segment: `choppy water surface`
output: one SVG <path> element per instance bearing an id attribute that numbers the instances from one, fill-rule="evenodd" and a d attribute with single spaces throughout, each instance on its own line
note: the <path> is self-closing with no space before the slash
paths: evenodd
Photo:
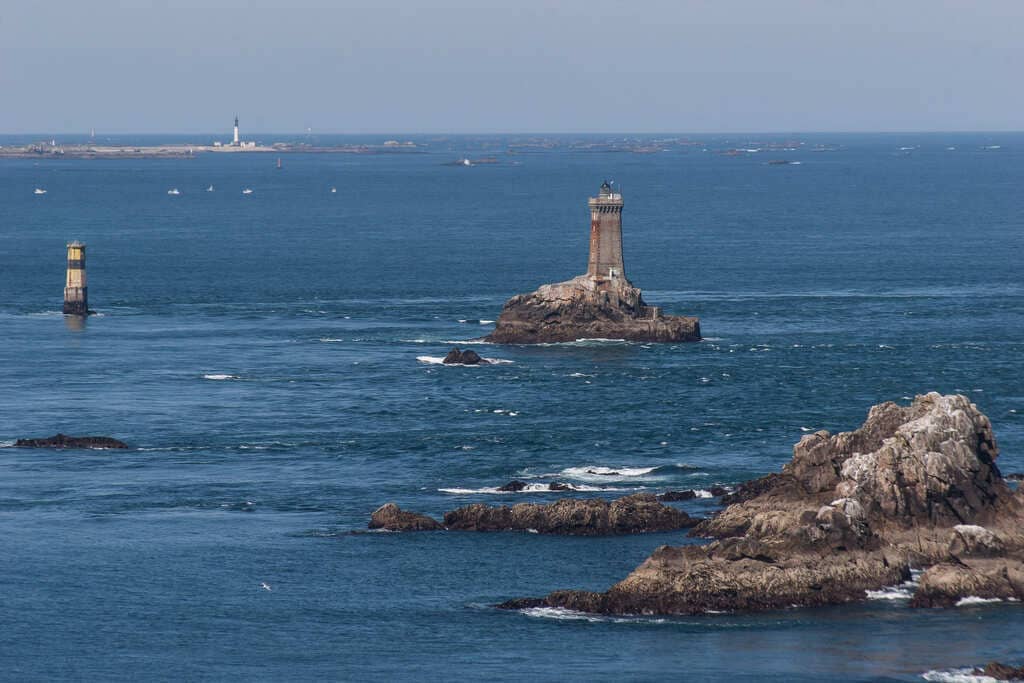
<path id="1" fill-rule="evenodd" d="M 528 534 L 362 534 L 371 510 L 387 500 L 433 515 L 472 501 L 554 500 L 555 493 L 494 494 L 508 480 L 571 482 L 589 496 L 733 484 L 779 468 L 804 432 L 855 428 L 873 403 L 932 390 L 966 393 L 993 419 L 1005 473 L 1024 470 L 1024 396 L 1020 380 L 1024 347 L 1024 135 L 806 136 L 804 150 L 728 157 L 700 150 L 754 145 L 757 139 L 701 139 L 701 146 L 655 154 L 552 151 L 501 157 L 503 164 L 458 168 L 442 162 L 505 144 L 503 140 L 431 139 L 423 154 L 367 156 L 288 155 L 278 171 L 273 158 L 255 155 L 171 160 L 0 162 L 0 441 L 63 432 L 113 435 L 132 444 L 130 452 L 0 451 L 0 678 L 287 679 L 577 678 L 586 679 L 910 680 L 999 658 L 1024 659 L 1020 606 L 983 604 L 942 611 L 911 611 L 897 589 L 854 607 L 679 619 L 597 618 L 550 610 L 505 613 L 489 607 L 496 601 L 571 587 L 602 589 L 622 578 L 658 545 L 689 542 L 682 533 L 607 539 L 551 538 Z M 586 200 L 605 177 L 622 183 L 627 273 L 654 304 L 702 317 L 704 343 L 665 346 L 604 342 L 474 349 L 507 362 L 483 368 L 445 367 L 435 363 L 451 346 L 488 333 L 505 297 L 583 272 L 589 231 Z M 100 314 L 77 328 L 59 314 L 66 240 L 86 241 L 91 304 Z M 679 504 L 693 515 L 712 511 L 713 499 Z M 802 164 L 770 167 L 763 162 L 780 155 Z"/>

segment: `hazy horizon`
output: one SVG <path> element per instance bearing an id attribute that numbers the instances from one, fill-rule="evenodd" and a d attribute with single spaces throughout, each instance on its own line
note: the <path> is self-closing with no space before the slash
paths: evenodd
<path id="1" fill-rule="evenodd" d="M 244 131 L 256 135 L 312 132 L 316 134 L 633 134 L 745 134 L 873 132 L 1014 132 L 1023 128 L 1024 93 L 1015 87 L 1024 52 L 1018 29 L 1024 22 L 1024 4 L 1010 0 L 908 0 L 899 3 L 726 0 L 721 2 L 652 0 L 639 6 L 605 0 L 568 0 L 556 4 L 527 0 L 512 7 L 494 2 L 383 0 L 374 3 L 313 1 L 298 7 L 265 0 L 194 2 L 76 3 L 60 0 L 45 6 L 17 1 L 0 16 L 0 86 L 7 96 L 0 118 L 0 132 L 7 134 L 75 134 L 95 128 L 98 134 L 220 134 L 238 114 Z"/>

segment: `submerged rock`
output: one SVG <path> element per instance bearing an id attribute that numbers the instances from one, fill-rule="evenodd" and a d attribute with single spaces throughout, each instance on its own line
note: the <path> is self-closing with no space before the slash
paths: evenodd
<path id="1" fill-rule="evenodd" d="M 445 526 L 452 530 L 483 531 L 528 530 L 549 534 L 584 535 L 615 535 L 678 530 L 692 526 L 697 522 L 684 512 L 661 504 L 653 494 L 636 494 L 609 502 L 602 499 L 564 499 L 548 504 L 522 503 L 512 506 L 493 507 L 482 504 L 472 504 L 447 513 L 444 519 Z"/>
<path id="2" fill-rule="evenodd" d="M 439 522 L 426 515 L 401 510 L 395 503 L 388 503 L 373 511 L 368 529 L 382 529 L 392 531 L 425 531 L 440 530 L 444 528 Z"/>
<path id="3" fill-rule="evenodd" d="M 35 439 L 18 439 L 14 446 L 20 448 L 54 448 L 61 449 L 65 448 L 78 449 L 128 449 L 128 444 L 113 438 L 104 436 L 94 436 L 74 437 L 59 433 L 51 437 Z"/>
<path id="4" fill-rule="evenodd" d="M 517 480 L 513 480 L 497 488 L 498 491 L 505 492 L 519 492 L 523 490 L 527 487 L 527 483 Z"/>
<path id="5" fill-rule="evenodd" d="M 661 547 L 626 578 L 603 593 L 561 590 L 539 599 L 542 605 L 593 612 L 690 614 L 711 611 L 753 610 L 833 604 L 865 599 L 866 593 L 909 579 L 911 566 L 930 567 L 922 576 L 913 605 L 949 605 L 967 597 L 1013 599 L 1024 598 L 1024 495 L 1011 491 L 995 466 L 998 451 L 989 421 L 965 396 L 918 395 L 909 407 L 889 402 L 873 407 L 859 430 L 833 435 L 823 431 L 802 438 L 783 472 L 749 482 L 725 498 L 733 503 L 715 517 L 700 523 L 692 534 L 717 539 L 705 546 Z"/>
<path id="6" fill-rule="evenodd" d="M 576 341 L 580 339 L 618 339 L 643 342 L 684 342 L 701 340 L 699 321 L 696 317 L 666 316 L 656 307 L 648 306 L 642 299 L 641 291 L 624 278 L 602 280 L 583 275 L 562 283 L 544 285 L 534 292 L 515 296 L 506 301 L 493 332 L 484 339 L 494 343 L 528 344 Z"/>
<path id="7" fill-rule="evenodd" d="M 478 365 L 483 365 L 490 364 L 490 361 L 483 358 L 477 353 L 470 349 L 463 351 L 456 347 L 447 354 L 443 360 L 443 364 Z"/>

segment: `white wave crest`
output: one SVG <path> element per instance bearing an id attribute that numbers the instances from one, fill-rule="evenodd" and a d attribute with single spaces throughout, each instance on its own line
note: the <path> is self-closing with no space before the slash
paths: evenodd
<path id="1" fill-rule="evenodd" d="M 912 598 L 912 593 L 906 589 L 898 587 L 884 587 L 880 590 L 875 591 L 869 590 L 865 591 L 866 595 L 869 600 L 908 600 Z"/>
<path id="2" fill-rule="evenodd" d="M 549 484 L 536 483 L 527 485 L 520 491 L 507 491 L 501 490 L 497 487 L 465 488 L 439 488 L 439 492 L 457 495 L 492 494 L 502 495 L 539 493 L 560 493 L 564 491 L 550 489 Z M 569 491 L 592 492 L 619 492 L 627 490 L 623 488 L 565 484 Z"/>
<path id="3" fill-rule="evenodd" d="M 235 375 L 227 374 L 204 374 L 202 378 L 209 380 L 214 380 L 219 381 L 228 380 L 239 379 L 239 377 Z"/>
<path id="4" fill-rule="evenodd" d="M 867 590 L 865 591 L 867 599 L 872 600 L 908 600 L 912 598 L 913 594 L 919 586 L 919 580 L 924 570 L 916 569 L 911 569 L 911 579 L 894 586 L 886 586 L 877 591 Z"/>
<path id="5" fill-rule="evenodd" d="M 987 676 L 976 674 L 974 668 L 963 668 L 941 671 L 931 670 L 921 675 L 922 679 L 935 683 L 997 683 L 997 679 Z"/>
<path id="6" fill-rule="evenodd" d="M 416 360 L 422 363 L 433 365 L 444 365 L 444 357 L 436 356 L 417 356 Z M 509 359 L 493 358 L 482 358 L 489 364 L 499 365 L 500 364 L 511 364 L 515 362 Z M 460 367 L 477 367 L 477 364 L 452 363 L 446 365 Z"/>
<path id="7" fill-rule="evenodd" d="M 1000 603 L 1004 600 L 1000 598 L 985 598 L 977 596 L 967 596 L 962 598 L 955 603 L 955 607 L 972 606 L 994 603 Z"/>
<path id="8" fill-rule="evenodd" d="M 523 615 L 535 618 L 543 618 L 561 620 L 582 620 L 594 623 L 602 622 L 611 623 L 642 623 L 659 624 L 666 623 L 667 619 L 659 618 L 625 617 L 611 617 L 586 613 L 565 608 L 551 607 L 536 607 L 519 610 Z"/>

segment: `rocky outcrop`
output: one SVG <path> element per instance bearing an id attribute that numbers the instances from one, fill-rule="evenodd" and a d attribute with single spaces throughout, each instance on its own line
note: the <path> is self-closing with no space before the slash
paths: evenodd
<path id="1" fill-rule="evenodd" d="M 652 494 L 637 494 L 610 501 L 599 499 L 564 499 L 548 504 L 522 503 L 512 506 L 489 506 L 482 504 L 472 504 L 446 513 L 443 524 L 425 515 L 404 511 L 392 502 L 377 509 L 372 515 L 369 528 L 397 531 L 414 531 L 444 529 L 463 531 L 528 531 L 547 534 L 594 536 L 673 531 L 691 527 L 697 522 L 688 515 L 672 507 L 663 505 Z"/>
<path id="2" fill-rule="evenodd" d="M 1008 488 L 995 463 L 998 451 L 989 421 L 966 397 L 930 394 L 916 398 L 908 407 L 889 402 L 873 407 L 859 430 L 833 435 L 825 431 L 806 436 L 794 447 L 793 458 L 779 473 L 746 483 L 725 498 L 733 503 L 716 516 L 699 524 L 692 533 L 716 540 L 704 546 L 661 547 L 625 579 L 603 593 L 559 591 L 531 603 L 593 612 L 686 614 L 726 610 L 750 610 L 843 603 L 863 599 L 866 592 L 908 580 L 910 567 L 931 567 L 923 574 L 913 605 L 950 605 L 965 597 L 1024 598 L 1024 497 Z M 521 606 L 523 601 L 510 601 L 505 607 Z"/>
<path id="3" fill-rule="evenodd" d="M 368 529 L 381 529 L 391 531 L 427 531 L 440 530 L 444 528 L 441 524 L 429 516 L 401 510 L 398 505 L 390 502 L 373 511 Z"/>
<path id="4" fill-rule="evenodd" d="M 482 504 L 472 504 L 447 513 L 444 519 L 445 526 L 452 530 L 483 531 L 527 530 L 548 534 L 583 535 L 618 535 L 679 530 L 693 526 L 696 522 L 684 512 L 661 504 L 653 494 L 636 494 L 609 502 L 602 499 L 564 499 L 548 504 L 522 503 L 512 506 L 493 507 Z"/>
<path id="5" fill-rule="evenodd" d="M 1024 666 L 1015 667 L 994 661 L 988 663 L 982 668 L 974 670 L 975 675 L 991 677 L 997 680 L 1008 681 L 1024 680 Z"/>
<path id="6" fill-rule="evenodd" d="M 562 283 L 544 285 L 534 292 L 515 296 L 506 301 L 493 332 L 484 339 L 493 343 L 524 344 L 563 342 L 585 339 L 620 339 L 644 342 L 680 342 L 701 340 L 699 322 L 695 317 L 666 316 L 656 307 L 649 306 L 642 300 L 641 291 L 624 278 L 597 279 L 584 275 Z"/>
<path id="7" fill-rule="evenodd" d="M 452 349 L 444 358 L 442 362 L 446 364 L 471 365 L 486 365 L 491 362 L 483 358 L 477 353 L 470 349 L 463 351 L 456 347 Z"/>
<path id="8" fill-rule="evenodd" d="M 128 449 L 128 444 L 113 438 L 104 436 L 94 436 L 74 437 L 59 433 L 51 437 L 34 439 L 18 439 L 13 446 L 20 448 L 92 449 Z"/>

